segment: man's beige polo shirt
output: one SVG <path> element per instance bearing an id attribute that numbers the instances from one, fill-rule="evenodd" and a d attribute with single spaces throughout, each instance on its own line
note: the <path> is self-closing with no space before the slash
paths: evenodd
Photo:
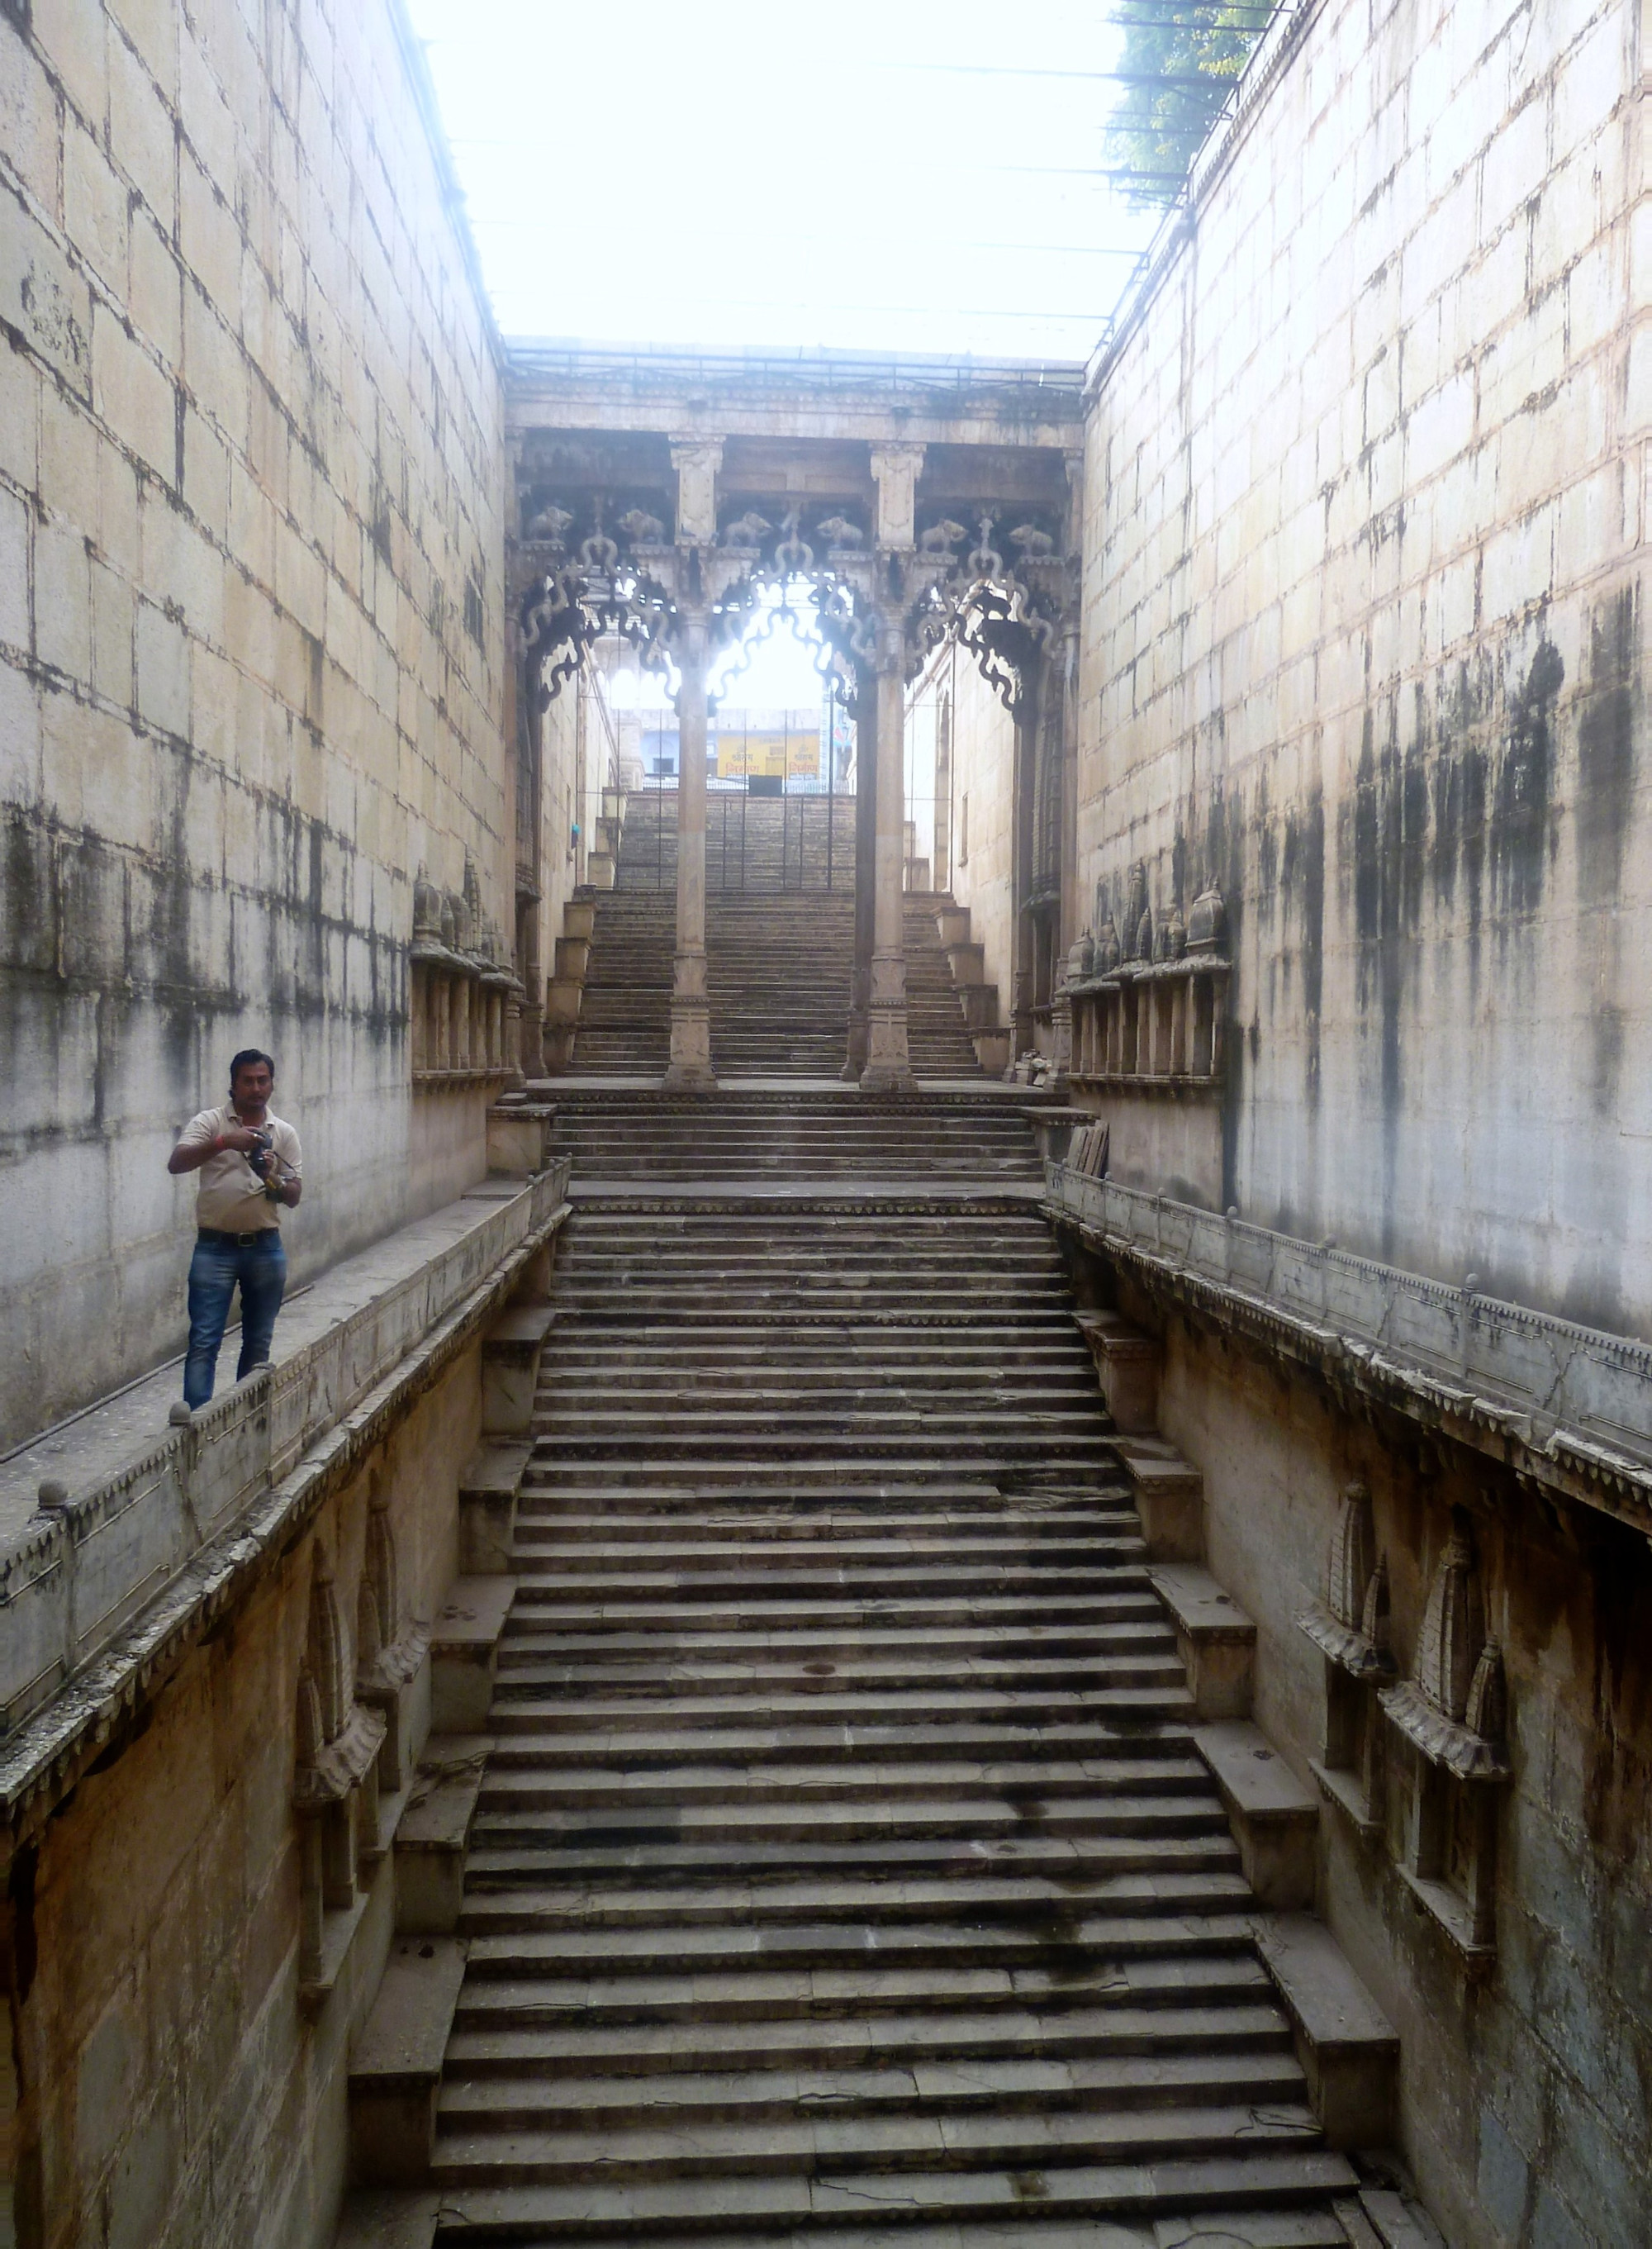
<path id="1" fill-rule="evenodd" d="M 262 1182 L 241 1151 L 228 1148 L 209 1158 L 199 1169 L 196 1214 L 197 1227 L 235 1233 L 279 1228 L 278 1207 L 266 1199 Z M 242 1124 L 231 1104 L 196 1114 L 180 1137 L 180 1146 L 203 1146 Z M 301 1176 L 301 1151 L 298 1135 L 291 1125 L 266 1111 L 263 1128 L 270 1132 L 273 1150 L 285 1173 Z"/>

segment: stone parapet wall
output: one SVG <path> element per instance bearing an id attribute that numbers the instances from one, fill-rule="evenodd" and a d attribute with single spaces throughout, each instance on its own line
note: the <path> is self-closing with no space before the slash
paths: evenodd
<path id="1" fill-rule="evenodd" d="M 564 1207 L 570 1164 L 566 1157 L 517 1191 L 466 1200 L 335 1269 L 300 1315 L 310 1333 L 278 1338 L 277 1362 L 146 1444 L 105 1439 L 95 1417 L 6 1465 L 0 1501 L 12 1523 L 0 1556 L 0 1610 L 6 1624 L 0 1671 L 0 1799 L 15 1834 L 69 1755 L 134 1707 L 168 1641 L 202 1628 L 203 1613 L 217 1609 L 380 1426 L 394 1423 L 471 1334 Z M 44 1471 L 55 1489 L 52 1509 L 27 1516 L 26 1486 Z"/>
<path id="2" fill-rule="evenodd" d="M 1534 1310 L 1225 1217 L 1050 1162 L 1046 1166 L 1046 1211 L 1153 1285 L 1234 1330 L 1381 1403 L 1396 1405 L 1450 1436 L 1512 1466 L 1555 1494 L 1578 1499 L 1652 1537 L 1652 1348 L 1633 1338 L 1590 1331 Z"/>
<path id="3" fill-rule="evenodd" d="M 1228 1086 L 1197 1151 L 1166 1103 L 1162 1148 L 1140 1104 L 1130 1113 L 1132 1180 L 1200 1180 L 1217 1208 L 1456 1283 L 1471 1270 L 1490 1291 L 1607 1330 L 1643 1330 L 1652 1313 L 1652 1010 L 1637 966 L 1652 936 L 1644 712 L 1647 616 L 1640 569 L 1648 407 L 1645 232 L 1631 226 L 1642 171 L 1642 29 L 1629 0 L 1549 10 L 1498 0 L 1370 10 L 1321 0 L 1275 34 L 1230 136 L 1200 162 L 1193 196 L 1093 376 L 1086 471 L 1080 794 L 1080 909 L 1121 915 L 1140 863 L 1155 921 L 1213 883 L 1229 903 L 1234 963 Z"/>
<path id="4" fill-rule="evenodd" d="M 482 1171 L 485 1092 L 415 1104 L 409 1086 L 408 960 L 415 876 L 459 892 L 470 855 L 486 918 L 512 930 L 511 782 L 504 716 L 503 410 L 496 341 L 437 150 L 399 0 L 299 10 L 45 1 L 0 13 L 0 997 L 10 1062 L 0 1112 L 0 1225 L 8 1246 L 0 1307 L 0 1431 L 21 1435 L 150 1364 L 180 1336 L 193 1182 L 168 1178 L 164 1160 L 179 1125 L 223 1092 L 230 1052 L 253 1043 L 278 1056 L 277 1106 L 304 1134 L 307 1195 L 290 1229 L 297 1278 L 451 1197 Z"/>

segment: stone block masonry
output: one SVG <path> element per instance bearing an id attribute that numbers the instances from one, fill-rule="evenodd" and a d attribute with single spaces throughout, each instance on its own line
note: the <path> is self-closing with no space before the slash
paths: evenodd
<path id="1" fill-rule="evenodd" d="M 1128 1180 L 1240 1210 L 1247 1219 L 1452 1282 L 1472 1271 L 1495 1293 L 1610 1331 L 1642 1331 L 1652 1311 L 1652 1135 L 1645 1103 L 1652 1030 L 1643 977 L 1652 869 L 1645 743 L 1646 602 L 1642 582 L 1648 299 L 1634 226 L 1645 38 L 1628 0 L 1356 9 L 1330 1 L 1299 12 L 1225 147 L 1203 159 L 1192 209 L 1094 373 L 1088 435 L 1080 793 L 1081 895 L 1119 923 L 1140 866 L 1155 929 L 1212 883 L 1230 904 L 1235 964 L 1226 1088 L 1193 1150 L 1172 1103 Z"/>
<path id="2" fill-rule="evenodd" d="M 222 1091 L 230 1053 L 251 1042 L 278 1056 L 278 1108 L 302 1126 L 308 1192 L 288 1232 L 297 1279 L 451 1197 L 484 1168 L 481 1088 L 413 1098 L 407 1020 L 414 878 L 459 894 L 471 861 L 482 915 L 506 932 L 513 925 L 511 777 L 504 744 L 502 409 L 497 343 L 432 143 L 399 0 L 312 8 L 151 7 L 133 0 L 45 0 L 0 12 L 0 1031 L 8 1062 L 0 1094 L 1 1432 L 22 1436 L 177 1347 L 193 1188 L 163 1172 L 178 1125 Z"/>

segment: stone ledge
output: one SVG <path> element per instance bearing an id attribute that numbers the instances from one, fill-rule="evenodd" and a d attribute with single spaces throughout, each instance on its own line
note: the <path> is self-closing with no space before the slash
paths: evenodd
<path id="1" fill-rule="evenodd" d="M 1218 1786 L 1234 1833 L 1245 1877 L 1260 1903 L 1278 1912 L 1300 1912 L 1312 1904 L 1316 1883 L 1319 1806 L 1316 1796 L 1299 1781 L 1291 1767 L 1256 1726 L 1246 1722 L 1229 1722 L 1194 1728 L 1192 1740 Z"/>
<path id="2" fill-rule="evenodd" d="M 431 1632 L 432 1730 L 438 1734 L 479 1734 L 484 1731 L 491 1702 L 498 1642 L 516 1592 L 514 1575 L 483 1575 L 456 1579 Z"/>
<path id="3" fill-rule="evenodd" d="M 459 1566 L 463 1575 L 503 1574 L 511 1571 L 515 1524 L 521 1484 L 533 1449 L 529 1441 L 486 1442 L 473 1455 L 462 1473 L 459 1487 Z"/>
<path id="4" fill-rule="evenodd" d="M 384 1293 L 375 1294 L 339 1276 L 358 1309 L 327 1324 L 322 1298 L 319 1337 L 243 1384 L 52 1518 L 37 1523 L 0 1565 L 0 1642 L 8 1676 L 31 1687 L 33 1705 L 0 1752 L 0 1805 L 15 1833 L 38 1818 L 116 1730 L 164 1681 L 191 1644 L 240 1600 L 325 1502 L 483 1326 L 517 1283 L 522 1268 L 566 1216 L 561 1165 L 501 1205 L 458 1205 L 413 1232 L 428 1241 L 431 1223 L 447 1228 L 448 1255 L 421 1259 Z M 140 1590 L 89 1661 L 68 1629 L 80 1550 L 104 1523 L 106 1510 L 124 1533 L 113 1561 Z M 307 1450 L 289 1441 L 278 1455 L 271 1441 L 278 1393 L 287 1428 L 297 1427 L 295 1396 L 306 1396 L 314 1410 Z M 399 1236 L 358 1262 L 380 1275 Z"/>
<path id="5" fill-rule="evenodd" d="M 1100 1310 L 1076 1312 L 1075 1319 L 1096 1365 L 1101 1390 L 1114 1423 L 1121 1434 L 1147 1436 L 1156 1431 L 1162 1350 L 1157 1339 L 1137 1330 L 1115 1311 Z"/>
<path id="6" fill-rule="evenodd" d="M 353 2181 L 358 2185 L 415 2186 L 428 2177 L 434 2144 L 442 2067 L 464 1972 L 467 1947 L 456 1937 L 399 1938 L 391 1951 L 376 1999 L 350 2058 L 348 2079 L 350 2166 Z"/>
<path id="7" fill-rule="evenodd" d="M 1199 1718 L 1210 1721 L 1240 1719 L 1249 1716 L 1257 1627 L 1202 1565 L 1162 1564 L 1149 1568 L 1149 1580 L 1169 1610 Z"/>
<path id="8" fill-rule="evenodd" d="M 1120 1437 L 1113 1446 L 1129 1479 L 1149 1559 L 1157 1562 L 1201 1562 L 1203 1557 L 1203 1485 L 1202 1473 L 1165 1441 L 1142 1437 Z"/>
<path id="9" fill-rule="evenodd" d="M 1330 2148 L 1383 2147 L 1391 2138 L 1400 2047 L 1397 2033 L 1361 1982 L 1326 1925 L 1306 1915 L 1286 1914 L 1258 1922 L 1257 1947 L 1292 2019 L 1298 2054 L 1308 2082 L 1310 2098 Z"/>
<path id="10" fill-rule="evenodd" d="M 432 1735 L 427 1738 L 424 1753 L 397 1822 L 394 1834 L 397 1930 L 405 1935 L 451 1934 L 457 1927 L 463 1900 L 465 1852 L 492 1737 L 485 1735 Z"/>

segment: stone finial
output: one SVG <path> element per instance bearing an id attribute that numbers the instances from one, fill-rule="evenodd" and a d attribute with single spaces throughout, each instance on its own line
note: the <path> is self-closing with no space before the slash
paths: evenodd
<path id="1" fill-rule="evenodd" d="M 1093 973 L 1099 975 L 1110 974 L 1118 968 L 1121 958 L 1119 935 L 1111 912 L 1104 907 L 1098 915 L 1094 951 Z"/>
<path id="2" fill-rule="evenodd" d="M 1162 928 L 1163 958 L 1174 961 L 1182 958 L 1186 950 L 1186 932 L 1177 904 L 1172 902 Z"/>
<path id="3" fill-rule="evenodd" d="M 300 1668 L 297 1695 L 297 1761 L 300 1768 L 313 1767 L 321 1752 L 326 1740 L 320 1699 L 315 1678 L 306 1661 Z"/>
<path id="4" fill-rule="evenodd" d="M 1386 1558 L 1380 1558 L 1368 1581 L 1360 1620 L 1360 1631 L 1374 1649 L 1386 1654 L 1388 1642 L 1389 1606 L 1388 1571 Z"/>
<path id="5" fill-rule="evenodd" d="M 1145 861 L 1134 862 L 1129 870 L 1123 923 L 1123 940 L 1126 958 L 1137 959 L 1150 956 L 1151 928 Z M 1143 950 L 1142 934 L 1144 923 L 1148 932 L 1146 954 Z"/>
<path id="6" fill-rule="evenodd" d="M 332 1565 L 324 1551 L 318 1547 L 311 1595 L 307 1665 L 318 1694 L 323 1742 L 330 1742 L 342 1730 L 348 1716 L 350 1698 L 346 1685 L 346 1655 L 345 1633 L 338 1603 Z"/>
<path id="7" fill-rule="evenodd" d="M 1189 915 L 1186 935 L 1187 951 L 1191 953 L 1201 954 L 1220 952 L 1225 940 L 1226 932 L 1225 905 L 1220 891 L 1213 885 L 1203 891 L 1196 899 Z"/>
<path id="8" fill-rule="evenodd" d="M 440 942 L 446 949 L 452 950 L 455 943 L 456 922 L 454 901 L 450 894 L 442 893 L 441 897 L 440 915 L 438 926 Z"/>
<path id="9" fill-rule="evenodd" d="M 394 1537 L 390 1525 L 387 1492 L 375 1491 L 369 1506 L 364 1565 L 364 1581 L 372 1584 L 382 1640 L 394 1639 L 400 1624 L 400 1595 Z"/>
<path id="10" fill-rule="evenodd" d="M 1507 1732 L 1507 1686 L 1500 1645 L 1494 1637 L 1484 1643 L 1470 1687 L 1465 1710 L 1465 1723 L 1471 1731 L 1493 1746 L 1501 1748 Z"/>
<path id="11" fill-rule="evenodd" d="M 1442 1715 L 1459 1723 L 1463 1721 L 1477 1663 L 1484 1640 L 1474 1560 L 1467 1518 L 1462 1510 L 1454 1510 L 1451 1532 L 1436 1569 L 1424 1612 L 1416 1663 L 1416 1683 L 1429 1703 Z"/>
<path id="12" fill-rule="evenodd" d="M 1370 1493 L 1364 1482 L 1355 1480 L 1345 1486 L 1340 1516 L 1330 1544 L 1327 1576 L 1327 1604 L 1338 1621 L 1351 1629 L 1361 1630 L 1368 1592 L 1374 1572 L 1374 1536 Z"/>
<path id="13" fill-rule="evenodd" d="M 1092 932 L 1086 929 L 1074 941 L 1068 956 L 1068 980 L 1076 982 L 1089 977 L 1093 968 L 1095 945 Z"/>
<path id="14" fill-rule="evenodd" d="M 1151 908 L 1143 911 L 1136 928 L 1132 954 L 1133 959 L 1149 962 L 1154 958 L 1154 926 Z"/>
<path id="15" fill-rule="evenodd" d="M 442 900 L 440 892 L 422 866 L 414 884 L 414 908 L 413 937 L 415 944 L 439 945 L 442 941 Z"/>
<path id="16" fill-rule="evenodd" d="M 357 1654 L 358 1679 L 371 1668 L 379 1655 L 382 1643 L 379 1610 L 373 1585 L 365 1570 L 358 1591 L 357 1611 Z"/>

